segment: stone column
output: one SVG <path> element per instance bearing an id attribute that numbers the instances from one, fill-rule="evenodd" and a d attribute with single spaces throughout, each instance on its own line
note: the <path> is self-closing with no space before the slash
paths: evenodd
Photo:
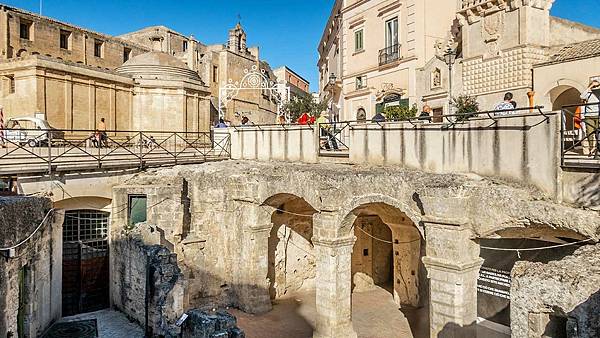
<path id="1" fill-rule="evenodd" d="M 312 338 L 353 338 L 357 337 L 352 325 L 351 282 L 351 258 L 355 237 L 342 238 L 344 239 L 329 240 L 313 238 L 313 242 L 317 261 L 316 282 L 316 329 Z"/>
<path id="2" fill-rule="evenodd" d="M 268 212 L 260 209 L 265 207 L 254 204 L 241 202 L 245 204 L 240 208 L 240 212 L 238 218 L 241 228 L 241 242 L 238 265 L 238 269 L 235 288 L 238 298 L 239 306 L 244 312 L 256 314 L 264 313 L 270 311 L 272 307 L 269 291 L 269 282 L 267 278 L 268 272 L 268 241 L 272 225 Z"/>
<path id="3" fill-rule="evenodd" d="M 483 261 L 479 256 L 479 245 L 471 240 L 472 232 L 464 227 L 426 223 L 426 248 L 427 256 L 422 259 L 428 271 L 428 276 L 430 280 L 430 337 L 441 338 L 453 338 L 458 337 L 465 338 L 476 337 L 476 330 L 475 325 L 477 317 L 477 277 Z"/>

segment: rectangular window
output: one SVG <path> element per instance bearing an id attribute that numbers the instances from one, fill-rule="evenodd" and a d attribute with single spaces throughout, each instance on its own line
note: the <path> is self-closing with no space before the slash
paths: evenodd
<path id="1" fill-rule="evenodd" d="M 15 93 L 16 90 L 15 81 L 14 75 L 7 75 L 6 78 L 6 86 L 8 94 L 12 94 Z"/>
<path id="2" fill-rule="evenodd" d="M 97 57 L 102 58 L 103 56 L 103 49 L 104 42 L 99 40 L 95 40 L 94 43 L 94 56 Z"/>
<path id="3" fill-rule="evenodd" d="M 128 223 L 131 227 L 139 223 L 145 222 L 147 219 L 147 195 L 128 195 Z"/>
<path id="4" fill-rule="evenodd" d="M 358 90 L 363 89 L 367 87 L 367 79 L 366 75 L 361 76 L 357 77 L 356 78 L 356 90 Z"/>
<path id="5" fill-rule="evenodd" d="M 31 38 L 31 31 L 32 23 L 31 21 L 21 20 L 20 23 L 20 38 L 23 39 L 30 40 Z"/>
<path id="6" fill-rule="evenodd" d="M 132 50 L 129 48 L 125 47 L 123 53 L 123 62 L 127 62 L 131 57 Z"/>
<path id="7" fill-rule="evenodd" d="M 188 41 L 183 41 L 183 47 L 182 45 L 183 52 L 186 52 L 188 48 Z"/>
<path id="8" fill-rule="evenodd" d="M 385 30 L 386 48 L 389 48 L 398 45 L 399 41 L 398 36 L 398 18 L 394 18 L 385 22 Z"/>
<path id="9" fill-rule="evenodd" d="M 362 51 L 364 48 L 364 30 L 362 29 L 355 31 L 355 51 Z"/>
<path id="10" fill-rule="evenodd" d="M 63 49 L 70 49 L 70 43 L 71 32 L 69 31 L 64 30 L 60 30 L 60 48 Z"/>
<path id="11" fill-rule="evenodd" d="M 218 66 L 213 66 L 213 82 L 218 82 Z"/>

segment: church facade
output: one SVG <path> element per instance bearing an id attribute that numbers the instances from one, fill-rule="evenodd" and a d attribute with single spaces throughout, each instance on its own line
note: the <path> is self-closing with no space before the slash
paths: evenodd
<path id="1" fill-rule="evenodd" d="M 0 5 L 0 102 L 6 120 L 12 117 L 39 117 L 45 119 L 55 128 L 74 130 L 94 130 L 103 117 L 109 130 L 179 131 L 187 132 L 208 131 L 219 115 L 218 100 L 219 88 L 231 80 L 236 82 L 245 69 L 257 68 L 275 80 L 270 64 L 260 59 L 258 47 L 246 47 L 246 34 L 240 24 L 231 30 L 226 44 L 208 45 L 163 26 L 151 27 L 117 37 L 95 32 L 15 8 Z M 242 93 L 221 110 L 226 113 L 225 118 L 235 124 L 244 116 L 249 116 L 254 123 L 272 123 L 278 105 L 263 92 Z"/>

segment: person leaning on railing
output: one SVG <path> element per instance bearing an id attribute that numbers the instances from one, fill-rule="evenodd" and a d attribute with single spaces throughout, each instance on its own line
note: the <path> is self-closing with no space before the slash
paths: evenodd
<path id="1" fill-rule="evenodd" d="M 587 104 L 584 108 L 582 121 L 585 125 L 586 138 L 584 139 L 583 146 L 584 155 L 594 155 L 594 158 L 600 158 L 600 144 L 599 107 L 600 101 L 595 92 L 600 89 L 600 82 L 593 80 L 589 85 L 586 91 L 581 94 L 581 98 Z"/>

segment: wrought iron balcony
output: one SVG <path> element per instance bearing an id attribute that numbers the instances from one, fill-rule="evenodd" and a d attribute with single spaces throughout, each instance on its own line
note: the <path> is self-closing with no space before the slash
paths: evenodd
<path id="1" fill-rule="evenodd" d="M 380 50 L 379 53 L 379 65 L 382 66 L 393 62 L 399 60 L 400 56 L 400 47 L 399 43 L 394 45 L 390 46 Z"/>

